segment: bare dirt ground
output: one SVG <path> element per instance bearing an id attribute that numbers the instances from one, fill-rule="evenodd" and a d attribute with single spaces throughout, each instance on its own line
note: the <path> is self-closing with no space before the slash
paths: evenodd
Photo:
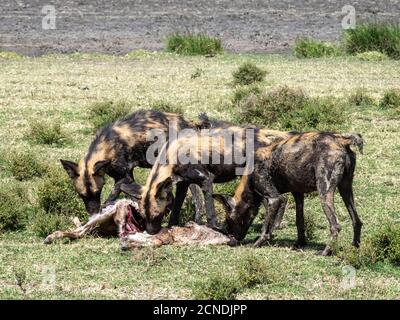
<path id="1" fill-rule="evenodd" d="M 0 49 L 11 50 L 24 54 L 37 55 L 49 53 L 82 52 L 95 52 L 121 54 L 137 49 L 159 50 L 163 48 L 165 36 L 177 31 L 202 32 L 219 37 L 228 51 L 235 52 L 287 52 L 298 37 L 311 36 L 330 41 L 336 40 L 340 37 L 341 23 L 344 15 L 341 8 L 345 5 L 355 6 L 357 20 L 381 20 L 399 22 L 400 1 L 343 0 L 339 1 L 307 0 L 274 0 L 270 1 L 208 0 L 136 0 L 132 1 L 98 0 L 71 0 L 61 1 L 39 0 L 0 0 Z M 56 30 L 42 30 L 42 20 L 45 16 L 41 9 L 46 5 L 54 5 L 56 12 Z"/>

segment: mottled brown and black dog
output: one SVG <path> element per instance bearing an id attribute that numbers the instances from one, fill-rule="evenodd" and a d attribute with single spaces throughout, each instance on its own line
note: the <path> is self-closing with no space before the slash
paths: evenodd
<path id="1" fill-rule="evenodd" d="M 146 157 L 146 153 L 149 147 L 154 141 L 148 139 L 147 133 L 153 129 L 164 131 L 168 139 L 169 124 L 174 123 L 177 130 L 181 130 L 185 128 L 196 128 L 205 127 L 199 122 L 191 122 L 187 121 L 180 115 L 152 110 L 140 110 L 133 113 L 127 117 L 110 124 L 99 130 L 90 145 L 86 156 L 78 163 L 65 160 L 60 160 L 63 166 L 73 181 L 75 189 L 84 202 L 87 212 L 92 215 L 99 212 L 101 194 L 105 181 L 105 175 L 107 174 L 115 180 L 115 185 L 106 202 L 115 201 L 121 192 L 120 185 L 134 182 L 133 171 L 135 167 L 151 168 L 151 165 Z"/>
<path id="2" fill-rule="evenodd" d="M 293 194 L 296 204 L 296 220 L 298 236 L 296 246 L 302 246 L 305 242 L 304 216 L 303 212 L 304 194 L 309 192 L 318 191 L 319 196 L 322 207 L 329 222 L 332 239 L 336 240 L 341 229 L 336 216 L 334 205 L 334 194 L 337 187 L 352 220 L 354 234 L 353 245 L 358 246 L 360 242 L 362 223 L 357 213 L 354 202 L 352 183 L 356 164 L 356 156 L 350 146 L 357 146 L 362 153 L 363 140 L 360 134 L 340 134 L 325 132 L 310 132 L 306 133 L 299 133 L 265 148 L 260 148 L 256 153 L 254 170 L 252 174 L 243 176 L 233 198 L 223 195 L 214 195 L 214 198 L 223 204 L 227 212 L 226 218 L 228 233 L 233 235 L 237 240 L 242 240 L 245 236 L 258 211 L 261 201 L 266 198 L 269 205 L 260 238 L 254 244 L 259 247 L 271 238 L 275 216 L 283 199 L 282 194 L 289 192 Z M 320 254 L 327 255 L 331 253 L 331 247 L 328 243 Z"/>

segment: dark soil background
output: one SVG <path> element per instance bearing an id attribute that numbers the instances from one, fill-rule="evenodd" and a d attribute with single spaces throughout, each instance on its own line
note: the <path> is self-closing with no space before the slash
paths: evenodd
<path id="1" fill-rule="evenodd" d="M 177 31 L 202 32 L 219 37 L 228 51 L 235 52 L 287 52 L 298 37 L 311 36 L 324 40 L 333 41 L 339 39 L 341 31 L 342 8 L 345 4 L 355 6 L 357 22 L 365 20 L 372 21 L 389 21 L 399 23 L 400 1 L 357 1 L 351 0 L 339 1 L 305 0 L 240 1 L 236 0 L 135 0 L 131 1 L 99 0 L 70 0 L 62 1 L 40 0 L 0 0 L 0 49 L 11 50 L 24 54 L 37 55 L 48 53 L 81 52 L 95 52 L 121 54 L 137 49 L 161 50 L 166 36 Z M 42 30 L 42 20 L 45 15 L 41 12 L 44 5 L 54 5 L 56 10 L 56 30 Z"/>

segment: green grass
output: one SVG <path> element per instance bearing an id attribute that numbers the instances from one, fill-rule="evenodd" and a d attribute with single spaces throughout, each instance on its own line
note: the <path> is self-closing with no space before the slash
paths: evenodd
<path id="1" fill-rule="evenodd" d="M 285 86 L 292 88 L 299 87 L 311 98 L 333 98 L 345 101 L 359 88 L 376 101 L 380 101 L 388 89 L 400 87 L 398 75 L 399 62 L 395 60 L 366 62 L 350 57 L 337 57 L 326 59 L 300 59 L 277 55 L 219 55 L 212 59 L 156 53 L 139 58 L 88 55 L 71 57 L 62 55 L 33 58 L 0 60 L 0 123 L 1 157 L 28 150 L 53 167 L 58 167 L 60 176 L 55 173 L 21 182 L 17 181 L 0 162 L 0 195 L 10 195 L 6 205 L 0 204 L 0 214 L 15 216 L 15 209 L 23 214 L 16 231 L 0 232 L 0 297 L 4 299 L 91 299 L 95 298 L 108 299 L 191 299 L 195 297 L 193 288 L 202 284 L 214 275 L 223 277 L 238 276 L 241 264 L 253 255 L 267 265 L 264 269 L 252 266 L 252 270 L 268 270 L 266 278 L 250 286 L 240 286 L 235 299 L 394 299 L 400 297 L 400 270 L 387 258 L 373 264 L 361 265 L 356 271 L 355 288 L 349 289 L 342 285 L 346 275 L 342 269 L 350 263 L 338 255 L 326 258 L 313 255 L 329 240 L 329 227 L 317 197 L 306 197 L 305 202 L 305 216 L 312 216 L 315 224 L 313 237 L 302 251 L 290 250 L 296 238 L 295 213 L 291 196 L 282 229 L 276 231 L 270 245 L 258 249 L 247 246 L 210 248 L 167 246 L 124 253 L 119 250 L 119 240 L 111 238 L 88 237 L 76 242 L 60 242 L 47 246 L 43 244 L 43 236 L 62 223 L 70 225 L 69 216 L 85 214 L 82 207 L 64 215 L 65 221 L 52 221 L 40 204 L 42 184 L 46 183 L 49 190 L 54 190 L 54 204 L 60 203 L 74 209 L 75 197 L 68 177 L 59 164 L 59 158 L 77 160 L 84 156 L 93 135 L 93 127 L 86 111 L 95 102 L 124 100 L 132 102 L 132 111 L 142 108 L 150 108 L 155 101 L 166 101 L 181 107 L 186 118 L 195 118 L 201 112 L 206 112 L 210 117 L 230 121 L 235 119 L 237 111 L 231 107 L 235 91 L 232 85 L 232 73 L 247 61 L 262 66 L 268 66 L 268 88 L 261 84 L 262 92 Z M 390 109 L 381 109 L 375 105 L 344 103 L 348 132 L 361 132 L 366 142 L 363 156 L 358 155 L 354 187 L 356 204 L 361 218 L 364 222 L 362 243 L 377 232 L 385 220 L 394 221 L 400 219 L 400 158 L 399 117 L 393 117 Z M 60 122 L 70 141 L 56 148 L 51 145 L 31 143 L 26 137 L 30 121 Z M 335 203 L 342 230 L 339 237 L 340 247 L 348 247 L 352 239 L 351 221 L 338 194 Z M 246 239 L 252 242 L 260 232 L 263 215 L 262 209 Z M 46 288 L 43 284 L 43 274 L 50 269 L 55 271 L 56 279 L 54 287 Z M 215 186 L 216 192 L 232 194 L 236 183 Z M 145 180 L 148 170 L 141 169 L 135 172 L 135 178 L 142 184 Z M 197 67 L 205 72 L 201 77 L 190 79 Z M 103 195 L 106 198 L 113 182 L 109 179 Z M 21 200 L 17 192 L 8 192 L 18 186 L 22 188 Z"/>
<path id="2" fill-rule="evenodd" d="M 223 52 L 221 41 L 219 39 L 202 34 L 184 34 L 176 33 L 168 37 L 166 41 L 166 49 L 168 52 L 172 52 L 183 55 L 215 55 Z"/>
<path id="3" fill-rule="evenodd" d="M 353 29 L 347 29 L 344 33 L 343 42 L 344 48 L 347 53 L 354 54 L 372 51 L 377 51 L 386 55 L 394 59 L 400 59 L 400 25 L 380 24 L 359 24 Z"/>
<path id="4" fill-rule="evenodd" d="M 92 124 L 95 130 L 97 130 L 119 119 L 126 117 L 131 111 L 133 107 L 131 103 L 124 100 L 110 101 L 112 100 L 104 100 L 106 101 L 96 102 L 89 106 L 89 120 Z"/>
<path id="5" fill-rule="evenodd" d="M 316 39 L 310 38 L 303 38 L 296 41 L 294 49 L 294 55 L 299 58 L 316 58 L 331 57 L 336 56 L 340 54 L 338 47 L 333 44 L 321 41 Z"/>

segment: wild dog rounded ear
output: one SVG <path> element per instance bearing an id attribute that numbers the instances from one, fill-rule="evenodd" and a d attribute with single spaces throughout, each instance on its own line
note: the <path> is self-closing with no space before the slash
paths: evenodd
<path id="1" fill-rule="evenodd" d="M 141 200 L 141 196 L 143 188 L 141 185 L 134 183 L 130 184 L 121 184 L 120 188 L 122 192 L 123 192 L 132 197 L 139 200 L 140 198 Z"/>
<path id="2" fill-rule="evenodd" d="M 108 166 L 111 162 L 111 160 L 101 160 L 103 161 L 99 161 L 94 165 L 93 174 L 96 175 L 104 174 L 104 170 L 106 166 Z"/>
<path id="3" fill-rule="evenodd" d="M 212 197 L 217 201 L 221 203 L 224 207 L 226 211 L 231 212 L 234 208 L 236 204 L 235 201 L 235 199 L 226 195 L 220 194 L 213 194 Z"/>
<path id="4" fill-rule="evenodd" d="M 78 164 L 71 161 L 65 160 L 60 159 L 60 161 L 66 171 L 72 180 L 79 176 Z"/>

